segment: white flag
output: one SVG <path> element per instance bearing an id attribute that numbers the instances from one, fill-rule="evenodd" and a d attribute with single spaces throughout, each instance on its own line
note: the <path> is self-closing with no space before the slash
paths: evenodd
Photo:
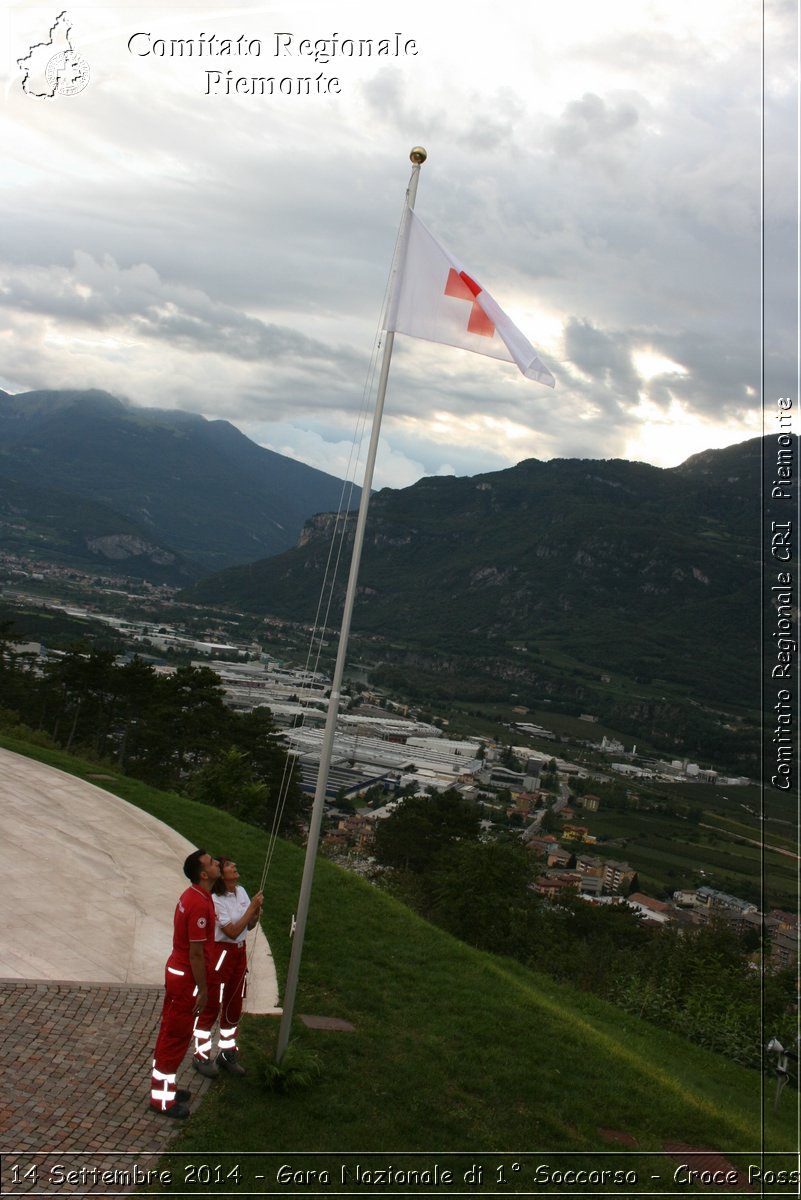
<path id="1" fill-rule="evenodd" d="M 517 364 L 524 377 L 555 387 L 555 379 L 542 362 L 533 347 L 487 292 L 468 275 L 462 266 L 433 236 L 412 210 L 408 214 L 404 246 L 401 252 L 400 277 L 395 289 L 387 320 L 387 329 L 415 337 L 464 349 Z"/>

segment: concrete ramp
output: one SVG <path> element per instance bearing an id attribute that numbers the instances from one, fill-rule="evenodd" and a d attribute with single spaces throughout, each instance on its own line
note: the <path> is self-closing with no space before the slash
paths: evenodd
<path id="1" fill-rule="evenodd" d="M 168 826 L 113 794 L 64 772 L 0 748 L 0 838 L 4 875 L 5 920 L 0 923 L 0 979 L 120 984 L 134 986 L 163 985 L 165 962 L 172 944 L 172 923 L 176 901 L 187 884 L 180 867 L 194 846 Z M 255 1013 L 273 1012 L 278 1004 L 277 978 L 268 942 L 259 928 L 248 936 L 249 975 L 246 1010 Z M 253 893 L 257 881 L 242 880 L 244 886 Z"/>

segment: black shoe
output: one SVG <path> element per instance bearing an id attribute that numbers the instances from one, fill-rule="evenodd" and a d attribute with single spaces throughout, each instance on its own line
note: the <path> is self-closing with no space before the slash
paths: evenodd
<path id="1" fill-rule="evenodd" d="M 222 1051 L 218 1054 L 216 1062 L 226 1069 L 229 1073 L 240 1076 L 243 1076 L 246 1072 L 239 1062 L 238 1057 L 238 1053 L 235 1049 L 228 1051 Z"/>
<path id="2" fill-rule="evenodd" d="M 191 1091 L 188 1089 L 177 1089 L 175 1096 L 176 1103 L 187 1103 L 191 1097 Z"/>
<path id="3" fill-rule="evenodd" d="M 172 1119 L 177 1119 L 181 1120 L 189 1117 L 190 1111 L 187 1105 L 183 1103 L 177 1102 L 170 1107 L 163 1109 L 159 1106 L 151 1104 L 150 1109 L 151 1111 Z"/>
<path id="4" fill-rule="evenodd" d="M 193 1057 L 192 1063 L 194 1068 L 202 1075 L 208 1078 L 216 1078 L 219 1074 L 219 1069 L 215 1062 L 210 1060 Z"/>

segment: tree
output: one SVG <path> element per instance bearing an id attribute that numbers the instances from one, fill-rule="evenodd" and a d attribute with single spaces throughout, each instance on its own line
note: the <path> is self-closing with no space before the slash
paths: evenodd
<path id="1" fill-rule="evenodd" d="M 247 713 L 235 714 L 228 711 L 229 729 L 226 736 L 230 743 L 247 752 L 251 767 L 257 778 L 268 786 L 272 797 L 278 802 L 281 797 L 282 809 L 279 825 L 282 830 L 294 829 L 298 824 L 306 801 L 299 785 L 299 772 L 296 760 L 288 755 L 284 743 L 278 740 L 271 712 L 264 706 Z"/>
<path id="2" fill-rule="evenodd" d="M 503 766 L 510 770 L 518 772 L 521 770 L 521 765 L 514 753 L 511 745 L 507 745 L 501 755 L 500 761 Z"/>
<path id="3" fill-rule="evenodd" d="M 13 666 L 15 655 L 13 651 L 13 622 L 5 619 L 0 622 L 0 675 Z"/>
<path id="4" fill-rule="evenodd" d="M 3 619 L 0 623 L 0 692 L 4 709 L 11 711 L 8 720 L 13 724 L 21 717 L 29 716 L 27 711 L 30 707 L 30 701 L 36 686 L 30 673 L 30 655 L 18 654 L 14 648 L 15 635 L 13 621 Z"/>
<path id="5" fill-rule="evenodd" d="M 120 720 L 117 729 L 118 748 L 117 753 L 117 764 L 124 772 L 127 768 L 129 760 L 136 761 L 139 739 L 138 735 L 146 721 L 156 693 L 156 673 L 152 665 L 144 663 L 140 658 L 136 657 L 118 669 L 117 682 L 121 705 Z"/>
<path id="6" fill-rule="evenodd" d="M 430 880 L 430 906 L 428 915 L 437 923 L 469 944 L 496 953 L 516 954 L 522 952 L 527 943 L 527 934 L 537 901 L 529 888 L 531 869 L 527 853 L 519 844 L 487 843 L 465 841 L 441 851 L 434 865 Z"/>
<path id="7" fill-rule="evenodd" d="M 41 683 L 42 709 L 41 724 L 53 722 L 50 733 L 68 752 L 78 745 L 98 753 L 102 750 L 112 716 L 115 691 L 113 655 L 109 652 L 90 651 L 86 642 L 76 642 L 71 645 L 63 657 L 45 667 Z"/>
<path id="8" fill-rule="evenodd" d="M 156 677 L 157 687 L 146 725 L 141 731 L 139 764 L 137 772 L 158 786 L 178 786 L 190 773 L 214 757 L 229 742 L 224 736 L 230 722 L 218 676 L 207 667 L 179 666 L 172 675 Z"/>
<path id="9" fill-rule="evenodd" d="M 543 833 L 555 833 L 561 828 L 559 820 L 552 808 L 547 807 L 539 823 L 539 830 Z"/>
<path id="10" fill-rule="evenodd" d="M 248 823 L 261 828 L 270 828 L 272 815 L 269 804 L 270 794 L 268 786 L 259 780 L 252 768 L 247 754 L 234 747 L 224 751 L 193 774 L 187 789 L 191 798 L 221 809 Z"/>
<path id="11" fill-rule="evenodd" d="M 419 873 L 425 873 L 442 849 L 462 840 L 478 840 L 480 828 L 480 812 L 477 804 L 460 796 L 457 792 L 451 790 L 431 797 L 411 796 L 403 801 L 391 816 L 376 823 L 375 853 L 377 860 L 384 865 Z"/>

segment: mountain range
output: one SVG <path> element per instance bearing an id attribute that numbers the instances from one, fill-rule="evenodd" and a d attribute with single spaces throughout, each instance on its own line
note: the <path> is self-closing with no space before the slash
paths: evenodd
<path id="1" fill-rule="evenodd" d="M 444 686 L 448 673 L 480 675 L 532 699 L 570 694 L 579 710 L 587 701 L 581 688 L 630 680 L 656 696 L 672 688 L 725 706 L 756 707 L 759 694 L 761 441 L 755 440 L 703 453 L 670 470 L 623 460 L 527 460 L 512 468 L 469 478 L 429 477 L 403 490 L 382 490 L 371 499 L 353 631 L 382 641 L 383 660 L 414 665 Z M 228 570 L 200 581 L 186 594 L 196 601 L 298 620 L 313 620 L 324 576 L 334 517 L 320 514 L 307 523 L 298 546 L 268 560 Z M 338 600 L 344 589 L 343 579 L 333 589 Z"/>
<path id="2" fill-rule="evenodd" d="M 425 478 L 402 490 L 384 489 L 372 497 L 353 623 L 354 651 L 376 667 L 370 678 L 413 698 L 518 699 L 521 705 L 600 714 L 614 728 L 659 735 L 669 729 L 675 746 L 692 744 L 702 723 L 699 705 L 706 705 L 705 746 L 727 732 L 729 761 L 737 761 L 742 737 L 731 724 L 759 707 L 763 468 L 760 438 L 705 452 L 670 470 L 625 460 L 529 459 L 510 469 L 475 476 Z M 231 425 L 187 413 L 134 407 L 104 392 L 39 391 L 13 396 L 0 392 L 0 549 L 184 585 L 183 597 L 192 602 L 303 623 L 313 622 L 324 588 L 333 590 L 328 625 L 337 625 L 347 571 L 332 583 L 325 578 L 343 485 L 331 476 L 257 446 Z M 352 518 L 343 539 L 352 538 Z"/>
<path id="3" fill-rule="evenodd" d="M 161 582 L 187 582 L 215 570 L 273 555 L 295 545 L 305 520 L 316 512 L 339 507 L 344 485 L 337 478 L 257 445 L 225 420 L 210 420 L 192 413 L 134 406 L 101 391 L 42 390 L 13 395 L 0 391 L 0 549 L 76 566 L 89 565 Z M 348 501 L 358 503 L 358 488 Z"/>

